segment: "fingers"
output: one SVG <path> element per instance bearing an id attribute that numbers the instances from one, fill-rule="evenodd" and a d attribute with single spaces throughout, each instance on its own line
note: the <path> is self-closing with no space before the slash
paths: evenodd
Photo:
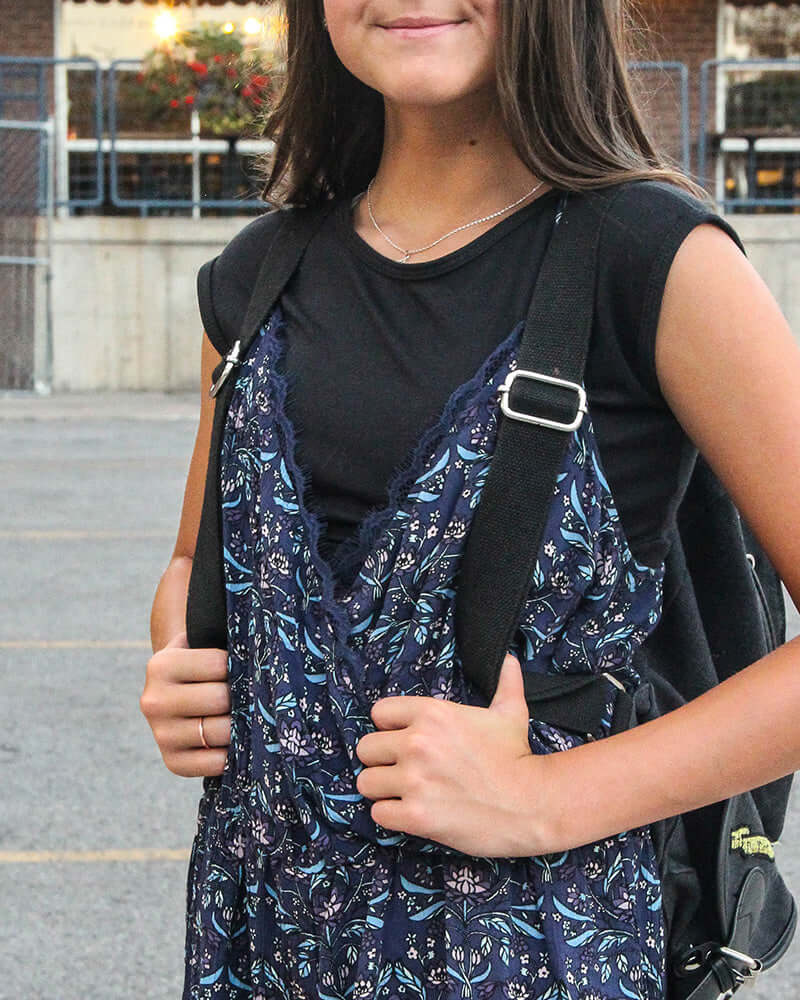
<path id="1" fill-rule="evenodd" d="M 176 718 L 197 717 L 208 715 L 223 715 L 230 711 L 231 704 L 229 685 L 225 682 L 183 683 L 179 684 L 160 682 L 149 677 L 140 699 L 140 709 L 152 726 L 160 720 Z"/>
<path id="2" fill-rule="evenodd" d="M 385 767 L 365 767 L 358 775 L 356 782 L 356 789 L 364 796 L 372 799 L 395 798 L 401 798 L 407 791 L 407 786 L 401 768 L 396 765 Z"/>
<path id="3" fill-rule="evenodd" d="M 229 685 L 224 682 L 206 682 L 204 683 L 190 683 L 175 685 L 170 691 L 171 696 L 162 708 L 166 714 L 182 717 L 224 715 L 230 711 L 231 703 Z"/>
<path id="4" fill-rule="evenodd" d="M 203 747 L 200 734 L 200 718 L 172 719 L 154 727 L 154 733 L 165 764 L 170 771 L 183 777 L 204 776 L 219 776 L 223 771 L 229 750 L 231 719 L 229 715 L 203 717 L 203 732 L 208 748 Z"/>
<path id="5" fill-rule="evenodd" d="M 140 698 L 140 708 L 150 725 L 166 766 L 175 773 L 183 776 L 218 775 L 222 773 L 230 741 L 230 720 L 231 700 L 228 679 L 228 655 L 226 650 L 185 648 L 182 644 L 185 640 L 183 635 L 174 638 L 173 643 L 152 656 L 148 662 L 144 689 Z M 209 749 L 204 748 L 200 732 L 200 718 L 203 718 L 203 734 Z"/>
<path id="6" fill-rule="evenodd" d="M 202 717 L 203 734 L 208 745 L 213 748 L 227 748 L 230 742 L 231 722 L 231 715 L 215 715 Z M 186 731 L 183 744 L 184 747 L 202 747 L 199 719 L 192 719 L 180 720 L 185 726 Z"/>
<path id="7" fill-rule="evenodd" d="M 166 647 L 173 648 L 189 648 L 187 632 L 185 630 L 176 634 L 166 645 Z"/>
<path id="8" fill-rule="evenodd" d="M 224 651 L 211 649 L 203 650 L 166 647 L 151 658 L 151 662 L 163 660 L 152 665 L 164 680 L 180 683 L 187 682 L 203 682 L 225 680 L 228 675 L 228 654 Z"/>
<path id="9" fill-rule="evenodd" d="M 163 755 L 194 749 L 204 749 L 200 733 L 200 718 L 203 723 L 203 734 L 209 747 L 227 749 L 230 742 L 230 715 L 198 716 L 188 718 L 170 717 L 152 724 L 154 735 Z"/>
<path id="10" fill-rule="evenodd" d="M 398 749 L 395 741 L 392 737 L 393 733 L 368 733 L 360 739 L 356 745 L 356 753 L 360 761 L 366 766 L 389 765 L 396 763 L 398 758 Z"/>
<path id="11" fill-rule="evenodd" d="M 182 777 L 194 777 L 217 776 L 222 775 L 227 758 L 227 750 L 223 749 L 200 750 L 193 749 L 174 752 L 164 756 L 165 763 L 170 771 Z"/>

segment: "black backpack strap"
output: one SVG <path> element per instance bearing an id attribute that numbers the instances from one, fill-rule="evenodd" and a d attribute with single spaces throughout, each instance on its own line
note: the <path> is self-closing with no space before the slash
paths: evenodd
<path id="1" fill-rule="evenodd" d="M 456 607 L 456 638 L 465 674 L 489 701 L 493 697 L 504 657 L 512 642 L 529 590 L 553 496 L 553 489 L 571 435 L 587 409 L 582 383 L 593 321 L 598 248 L 608 200 L 599 193 L 563 198 L 534 292 L 517 356 L 517 367 L 500 391 L 502 411 L 495 450 L 463 554 L 457 586 Z M 535 700 L 535 692 L 526 689 L 526 696 Z"/>
<path id="2" fill-rule="evenodd" d="M 298 266 L 311 240 L 334 207 L 329 201 L 320 207 L 282 210 L 284 215 L 264 256 L 238 338 L 214 371 L 210 393 L 216 399 L 201 518 L 187 594 L 186 615 L 187 642 L 191 648 L 228 648 L 227 611 L 223 563 L 221 511 L 219 488 L 219 464 L 226 416 L 235 381 L 229 377 L 234 368 L 240 364 L 262 324 L 277 302 L 281 293 Z"/>

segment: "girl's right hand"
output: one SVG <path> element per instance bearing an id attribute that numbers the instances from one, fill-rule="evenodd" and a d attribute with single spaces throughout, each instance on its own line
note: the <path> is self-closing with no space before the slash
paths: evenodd
<path id="1" fill-rule="evenodd" d="M 189 647 L 186 632 L 181 632 L 151 657 L 147 665 L 145 685 L 140 700 L 140 708 L 150 725 L 167 768 L 175 774 L 186 777 L 217 776 L 223 772 L 230 741 L 230 694 L 227 679 L 227 651 L 218 649 L 195 649 Z M 201 717 L 203 721 L 203 732 L 210 749 L 203 748 L 200 727 Z"/>

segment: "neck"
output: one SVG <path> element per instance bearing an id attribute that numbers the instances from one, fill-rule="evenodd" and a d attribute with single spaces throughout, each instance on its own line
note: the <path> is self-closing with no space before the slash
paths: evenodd
<path id="1" fill-rule="evenodd" d="M 468 102 L 430 109 L 386 104 L 384 146 L 372 190 L 373 211 L 381 227 L 399 245 L 410 249 L 428 243 L 453 228 L 502 209 L 528 193 L 538 181 L 519 159 L 504 128 L 492 93 L 477 101 L 474 94 Z M 366 234 L 372 226 L 364 198 L 357 205 L 356 220 L 358 230 Z M 474 239 L 479 230 L 476 226 L 463 234 L 463 242 Z M 455 236 L 442 249 L 454 249 Z"/>

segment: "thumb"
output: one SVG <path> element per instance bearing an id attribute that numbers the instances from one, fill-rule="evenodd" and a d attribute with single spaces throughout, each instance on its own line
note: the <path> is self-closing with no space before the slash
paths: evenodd
<path id="1" fill-rule="evenodd" d="M 499 711 L 513 715 L 524 714 L 527 723 L 528 715 L 528 709 L 524 694 L 524 684 L 520 661 L 513 654 L 507 653 L 503 661 L 495 693 L 489 706 L 490 710 Z"/>

